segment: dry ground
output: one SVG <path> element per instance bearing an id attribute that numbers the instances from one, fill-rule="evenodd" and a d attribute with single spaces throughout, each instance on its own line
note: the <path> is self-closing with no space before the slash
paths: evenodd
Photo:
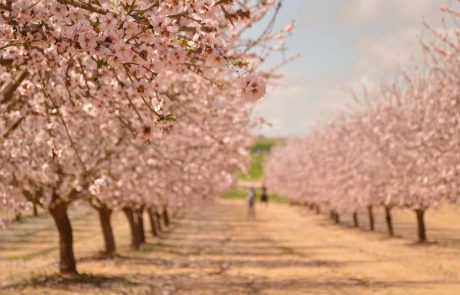
<path id="1" fill-rule="evenodd" d="M 345 225 L 333 225 L 326 217 L 316 215 L 303 208 L 272 204 L 267 207 L 258 206 L 258 221 L 246 221 L 244 203 L 237 201 L 225 201 L 203 210 L 196 210 L 175 221 L 169 230 L 159 239 L 151 239 L 142 252 L 128 252 L 129 237 L 128 228 L 120 213 L 114 217 L 115 232 L 120 251 L 120 257 L 110 260 L 98 260 L 95 255 L 102 242 L 96 217 L 90 209 L 80 209 L 72 214 L 76 242 L 75 246 L 79 271 L 84 275 L 75 279 L 65 279 L 52 274 L 56 271 L 57 244 L 55 231 L 51 220 L 47 217 L 29 218 L 7 230 L 0 232 L 0 294 L 219 294 L 444 294 L 460 294 L 460 212 L 450 209 L 430 213 L 427 217 L 430 238 L 435 238 L 440 242 L 426 245 L 414 244 L 414 218 L 410 212 L 398 212 L 395 226 L 400 238 L 388 239 L 383 232 L 372 233 L 357 230 Z M 379 223 L 378 229 L 383 231 L 383 224 Z"/>

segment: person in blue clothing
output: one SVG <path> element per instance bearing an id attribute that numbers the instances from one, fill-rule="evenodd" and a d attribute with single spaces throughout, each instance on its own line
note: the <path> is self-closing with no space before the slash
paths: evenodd
<path id="1" fill-rule="evenodd" d="M 246 202 L 247 200 L 247 218 L 250 220 L 254 220 L 256 216 L 255 209 L 255 203 L 256 195 L 255 191 L 253 187 L 249 187 L 247 191 Z"/>

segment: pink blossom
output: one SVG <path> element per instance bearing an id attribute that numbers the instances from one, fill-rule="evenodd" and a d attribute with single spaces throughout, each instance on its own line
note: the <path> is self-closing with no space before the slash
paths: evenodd
<path id="1" fill-rule="evenodd" d="M 240 90 L 241 95 L 244 99 L 253 100 L 257 100 L 261 98 L 265 95 L 266 91 L 266 82 L 263 78 L 258 75 L 254 74 L 249 74 L 239 79 L 238 83 Z"/>

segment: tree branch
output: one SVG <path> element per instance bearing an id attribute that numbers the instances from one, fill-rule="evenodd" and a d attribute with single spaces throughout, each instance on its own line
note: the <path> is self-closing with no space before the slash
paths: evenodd
<path id="1" fill-rule="evenodd" d="M 66 4 L 71 6 L 79 8 L 92 12 L 105 15 L 109 13 L 109 11 L 99 6 L 89 4 L 89 3 L 82 2 L 74 0 L 57 0 L 58 2 L 62 4 Z"/>
<path id="2" fill-rule="evenodd" d="M 28 75 L 28 70 L 24 70 L 19 73 L 19 74 L 14 80 L 7 83 L 0 89 L 0 104 L 2 104 L 6 103 L 12 99 L 14 92 L 27 77 Z"/>

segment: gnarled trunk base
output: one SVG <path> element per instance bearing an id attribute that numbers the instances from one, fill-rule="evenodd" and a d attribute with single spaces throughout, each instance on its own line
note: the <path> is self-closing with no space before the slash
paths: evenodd
<path id="1" fill-rule="evenodd" d="M 71 224 L 67 212 L 68 204 L 62 203 L 60 204 L 55 204 L 49 211 L 54 221 L 58 231 L 59 237 L 59 252 L 60 256 L 59 265 L 59 270 L 61 274 L 70 274 L 72 275 L 77 274 L 76 262 L 75 260 L 73 246 L 73 236 Z"/>
<path id="2" fill-rule="evenodd" d="M 426 242 L 427 240 L 426 230 L 424 218 L 425 210 L 421 209 L 417 209 L 415 210 L 417 221 L 418 237 L 418 241 L 421 243 Z"/>

